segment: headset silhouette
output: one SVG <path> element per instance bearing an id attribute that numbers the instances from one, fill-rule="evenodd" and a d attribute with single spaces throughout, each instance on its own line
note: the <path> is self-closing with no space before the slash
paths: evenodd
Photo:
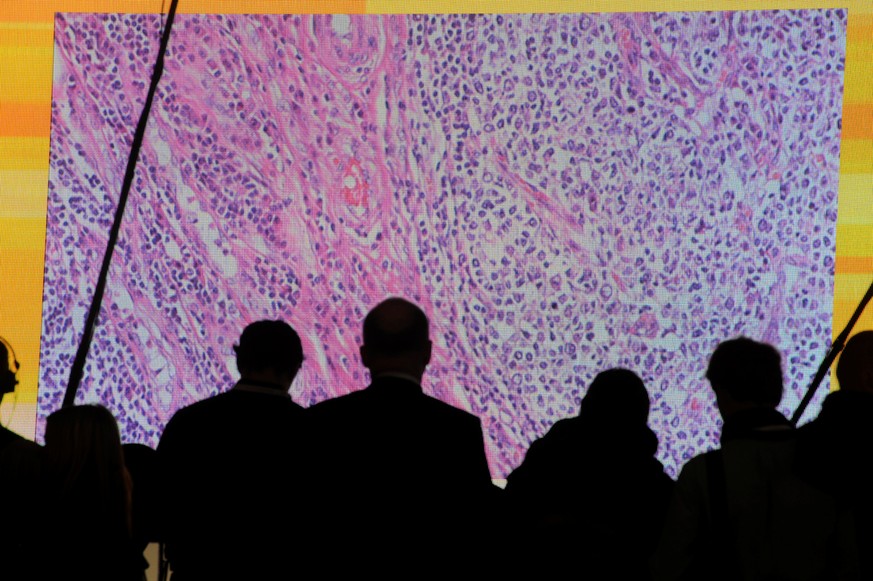
<path id="1" fill-rule="evenodd" d="M 6 361 L 4 367 L 0 369 L 0 397 L 7 393 L 11 393 L 15 390 L 15 386 L 19 383 L 16 376 L 20 366 L 15 354 L 14 350 L 9 342 L 0 336 L 0 350 L 6 350 Z"/>

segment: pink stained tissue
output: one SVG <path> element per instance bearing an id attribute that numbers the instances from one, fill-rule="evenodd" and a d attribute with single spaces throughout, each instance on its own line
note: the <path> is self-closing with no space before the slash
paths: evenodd
<path id="1" fill-rule="evenodd" d="M 573 415 L 594 374 L 609 367 L 625 366 L 642 375 L 652 399 L 650 424 L 660 437 L 659 456 L 673 475 L 689 457 L 716 444 L 721 422 L 703 373 L 716 343 L 741 334 L 773 343 L 784 355 L 786 415 L 796 408 L 830 343 L 846 18 L 845 10 L 629 14 L 314 16 L 180 15 L 176 18 L 78 400 L 102 401 L 118 416 L 125 440 L 154 444 L 175 409 L 231 387 L 237 375 L 231 348 L 245 324 L 261 318 L 282 318 L 298 329 L 307 358 L 291 393 L 303 406 L 364 387 L 369 380 L 358 355 L 363 316 L 387 296 L 401 295 L 418 302 L 430 316 L 435 354 L 426 376 L 426 392 L 481 417 L 493 477 L 503 478 L 520 463 L 529 444 L 558 419 Z M 104 254 L 135 129 L 157 55 L 162 23 L 159 15 L 58 14 L 56 25 L 39 420 L 60 406 Z"/>

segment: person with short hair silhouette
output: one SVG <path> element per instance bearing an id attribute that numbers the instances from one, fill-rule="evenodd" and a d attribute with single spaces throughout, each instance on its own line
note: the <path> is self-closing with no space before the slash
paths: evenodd
<path id="1" fill-rule="evenodd" d="M 826 396 L 817 418 L 799 429 L 800 455 L 797 470 L 811 483 L 834 496 L 850 520 L 853 533 L 849 543 L 856 549 L 861 579 L 873 579 L 873 473 L 873 466 L 870 461 L 873 456 L 873 330 L 864 330 L 852 336 L 846 343 L 837 361 L 836 372 L 839 388 Z"/>
<path id="2" fill-rule="evenodd" d="M 400 297 L 389 298 L 379 304 L 366 315 L 360 352 L 362 362 L 370 371 L 371 381 L 367 388 L 316 404 L 307 410 L 312 427 L 319 501 L 315 515 L 326 543 L 330 575 L 375 573 L 388 578 L 405 575 L 411 578 L 471 565 L 485 553 L 482 543 L 498 490 L 492 482 L 485 452 L 481 422 L 476 416 L 425 394 L 421 382 L 431 358 L 432 349 L 427 316 L 418 306 Z"/>
<path id="3" fill-rule="evenodd" d="M 715 394 L 717 406 L 724 420 L 721 433 L 721 448 L 693 457 L 681 470 L 667 514 L 663 534 L 652 561 L 653 575 L 656 580 L 784 579 L 803 580 L 843 578 L 854 569 L 850 556 L 842 554 L 837 542 L 843 534 L 839 514 L 834 499 L 801 479 L 794 470 L 796 454 L 796 429 L 776 408 L 782 397 L 782 374 L 780 353 L 772 346 L 743 336 L 720 343 L 711 356 L 706 375 Z"/>
<path id="4" fill-rule="evenodd" d="M 657 457 L 658 438 L 647 424 L 650 406 L 649 396 L 641 377 L 627 369 L 610 369 L 597 374 L 581 402 L 578 416 L 557 421 L 544 436 L 532 443 L 521 465 L 508 476 L 506 490 L 508 508 L 515 525 L 513 537 L 525 544 L 519 553 L 528 571 L 546 575 L 559 574 L 565 569 L 567 555 L 573 555 L 573 570 L 583 578 L 602 579 L 609 578 L 643 580 L 649 576 L 648 561 L 660 534 L 664 515 L 674 484 Z"/>
<path id="5" fill-rule="evenodd" d="M 157 449 L 162 478 L 164 513 L 162 532 L 174 581 L 229 579 L 283 579 L 289 577 L 296 566 L 296 544 L 302 533 L 298 520 L 303 460 L 303 408 L 292 400 L 288 392 L 304 360 L 301 339 L 292 327 L 280 320 L 263 320 L 248 324 L 234 348 L 240 379 L 230 390 L 182 408 L 173 415 L 162 435 Z"/>

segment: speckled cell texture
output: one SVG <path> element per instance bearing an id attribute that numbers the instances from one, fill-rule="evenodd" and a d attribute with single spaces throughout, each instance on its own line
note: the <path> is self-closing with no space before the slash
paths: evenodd
<path id="1" fill-rule="evenodd" d="M 427 393 L 481 417 L 493 477 L 503 478 L 522 461 L 526 448 L 558 419 L 574 415 L 590 381 L 600 370 L 621 365 L 641 374 L 652 396 L 650 424 L 660 438 L 659 456 L 673 475 L 691 455 L 715 446 L 721 423 L 704 373 L 709 355 L 719 341 L 741 335 L 770 342 L 783 353 L 786 394 L 780 409 L 792 413 L 830 346 L 846 18 L 845 10 L 617 14 L 301 16 L 177 15 L 77 401 L 102 401 L 117 415 L 125 440 L 154 444 L 175 409 L 230 387 L 237 376 L 232 346 L 246 323 L 265 318 L 283 318 L 300 332 L 307 358 L 291 394 L 303 406 L 364 387 L 369 379 L 358 354 L 363 317 L 377 302 L 396 294 L 418 302 L 431 318 L 434 354 L 424 382 Z M 56 21 L 39 420 L 60 406 L 105 251 L 136 126 L 146 97 L 163 21 L 159 15 L 58 14 Z"/>

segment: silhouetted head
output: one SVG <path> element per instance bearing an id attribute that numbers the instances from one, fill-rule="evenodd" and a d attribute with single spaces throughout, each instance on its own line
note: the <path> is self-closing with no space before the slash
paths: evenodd
<path id="1" fill-rule="evenodd" d="M 420 378 L 430 360 L 431 352 L 431 342 L 429 338 L 429 324 L 425 313 L 416 305 L 402 298 L 392 297 L 380 303 L 367 314 L 363 328 L 363 344 L 360 351 L 363 363 L 374 375 L 383 372 L 393 372 L 406 373 Z"/>
<path id="2" fill-rule="evenodd" d="M 873 330 L 865 330 L 851 337 L 846 343 L 841 353 L 836 369 L 836 373 L 840 389 L 855 391 L 873 392 Z"/>
<path id="3" fill-rule="evenodd" d="M 7 393 L 12 393 L 18 383 L 17 377 L 17 373 L 19 369 L 19 364 L 15 356 L 14 351 L 9 343 L 0 336 L 0 398 Z"/>
<path id="4" fill-rule="evenodd" d="M 715 392 L 722 416 L 728 415 L 737 409 L 755 407 L 775 408 L 780 402 L 783 391 L 783 383 L 780 354 L 773 346 L 744 337 L 740 337 L 720 343 L 711 356 L 706 376 Z"/>
<path id="5" fill-rule="evenodd" d="M 295 330 L 285 322 L 277 320 L 262 320 L 250 324 L 244 329 L 238 344 L 234 346 L 238 369 L 243 378 L 256 379 L 279 384 L 285 389 L 289 387 L 300 368 L 304 359 L 301 340 Z"/>
<path id="6" fill-rule="evenodd" d="M 48 416 L 45 433 L 45 448 L 50 459 L 63 459 L 60 463 L 73 467 L 70 472 L 72 476 L 87 464 L 118 467 L 123 466 L 123 455 L 119 431 L 115 418 L 107 408 L 96 404 L 89 404 L 61 408 Z"/>
<path id="7" fill-rule="evenodd" d="M 48 416 L 45 433 L 46 468 L 52 483 L 59 487 L 59 498 L 72 502 L 92 503 L 91 510 L 102 518 L 113 515 L 119 525 L 129 529 L 129 504 L 130 480 L 125 465 L 118 426 L 112 412 L 100 405 L 89 404 L 62 408 Z"/>
<path id="8" fill-rule="evenodd" d="M 595 377 L 580 404 L 579 416 L 605 423 L 628 425 L 645 425 L 648 419 L 650 404 L 649 395 L 641 378 L 635 372 L 621 368 L 616 368 L 603 371 Z"/>

